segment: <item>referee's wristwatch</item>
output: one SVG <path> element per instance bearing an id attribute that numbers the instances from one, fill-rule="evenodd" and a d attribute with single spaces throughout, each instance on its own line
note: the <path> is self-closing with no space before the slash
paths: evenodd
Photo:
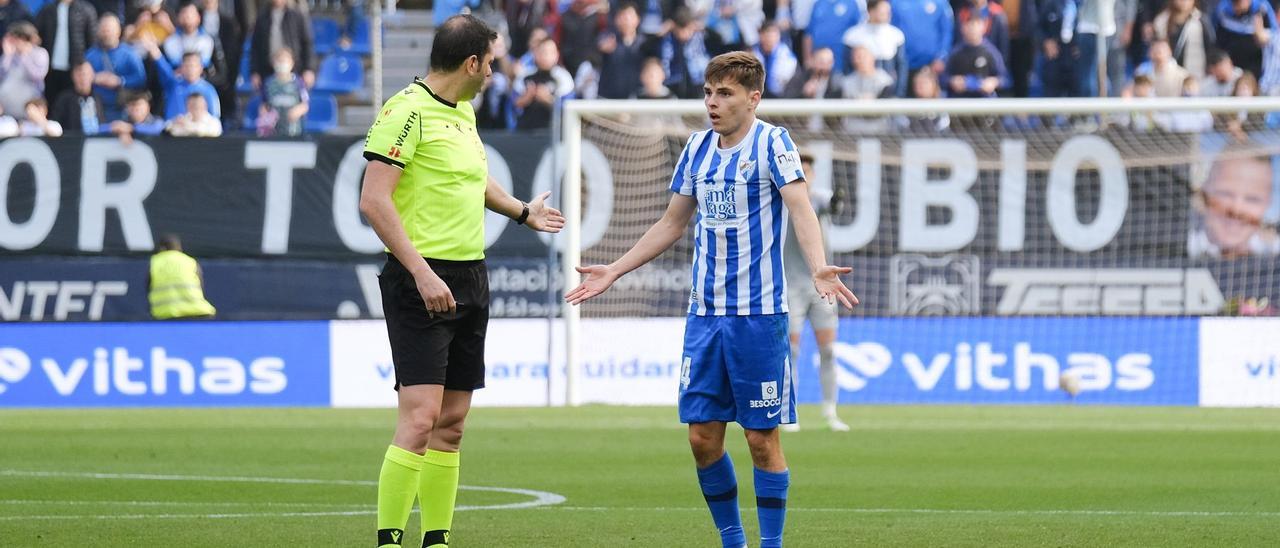
<path id="1" fill-rule="evenodd" d="M 514 222 L 518 225 L 523 225 L 527 220 L 529 216 L 530 212 L 529 208 L 527 203 L 521 202 L 523 210 L 522 211 L 518 218 L 514 219 Z"/>

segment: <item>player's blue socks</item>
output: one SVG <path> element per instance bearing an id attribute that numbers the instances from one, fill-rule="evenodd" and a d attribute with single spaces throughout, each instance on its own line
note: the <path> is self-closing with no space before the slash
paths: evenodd
<path id="1" fill-rule="evenodd" d="M 746 538 L 742 526 L 737 497 L 737 481 L 731 458 L 726 452 L 723 457 L 706 468 L 697 470 L 700 485 L 716 526 L 719 530 L 724 548 L 741 548 L 746 545 Z"/>
<path id="2" fill-rule="evenodd" d="M 777 473 L 765 471 L 758 468 L 754 470 L 754 483 L 757 500 L 757 510 L 761 536 L 760 548 L 781 548 L 785 518 L 787 493 L 789 485 L 789 471 L 785 470 Z"/>

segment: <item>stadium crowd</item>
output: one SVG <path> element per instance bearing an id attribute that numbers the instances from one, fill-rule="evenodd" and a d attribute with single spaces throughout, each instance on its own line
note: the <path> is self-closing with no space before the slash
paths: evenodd
<path id="1" fill-rule="evenodd" d="M 711 57 L 730 50 L 751 51 L 767 68 L 766 97 L 874 99 L 888 97 L 1110 97 L 1247 96 L 1280 92 L 1280 49 L 1273 38 L 1277 25 L 1273 6 L 1264 0 L 1096 0 L 824 0 L 591 0 L 507 0 L 501 18 L 507 30 L 495 64 L 495 79 L 480 99 L 477 111 L 483 128 L 525 128 L 546 126 L 554 101 L 568 97 L 627 99 L 701 98 L 703 68 Z M 1184 121 L 1157 120 L 1163 127 L 1189 129 Z M 454 10 L 487 7 L 462 1 L 451 5 Z M 437 4 L 437 17 L 452 15 Z"/>
<path id="2" fill-rule="evenodd" d="M 18 135 L 115 134 L 129 140 L 133 135 L 218 136 L 226 129 L 239 128 L 246 118 L 255 122 L 248 129 L 262 135 L 300 135 L 316 76 L 318 62 L 308 5 L 287 0 L 0 0 L 0 32 L 3 36 L 3 51 L 0 57 L 0 137 Z M 240 93 L 250 97 L 251 117 L 241 117 Z M 347 9 L 352 21 L 357 20 L 361 9 Z"/>
<path id="3" fill-rule="evenodd" d="M 525 129 L 549 127 L 557 102 L 569 98 L 656 99 L 700 97 L 704 67 L 712 56 L 731 50 L 751 51 L 766 65 L 766 97 L 869 100 L 888 97 L 1099 97 L 1247 96 L 1280 93 L 1280 49 L 1275 12 L 1268 0 L 921 0 L 633 0 L 435 0 L 434 17 L 438 22 L 467 9 L 501 29 L 493 80 L 475 102 L 480 128 Z M 332 101 L 333 90 L 317 84 L 318 54 L 307 3 L 296 0 L 0 0 L 0 136 L 79 134 L 210 136 L 237 129 L 264 135 L 299 135 L 316 96 Z M 1137 121 L 1170 129 L 1195 130 L 1217 122 L 1195 113 Z M 347 43 L 363 18 L 363 1 L 347 1 L 342 36 Z M 846 120 L 848 129 L 872 130 L 880 121 Z M 911 124 L 936 125 L 938 121 L 924 116 Z"/>

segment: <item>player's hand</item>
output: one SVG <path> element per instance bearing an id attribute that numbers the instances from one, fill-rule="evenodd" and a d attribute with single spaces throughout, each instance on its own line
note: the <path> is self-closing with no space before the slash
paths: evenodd
<path id="1" fill-rule="evenodd" d="M 593 265 L 585 267 L 576 267 L 577 272 L 587 275 L 581 284 L 565 295 L 565 300 L 573 305 L 577 305 L 606 291 L 618 277 L 608 265 Z"/>
<path id="2" fill-rule="evenodd" d="M 858 299 L 842 282 L 839 277 L 842 274 L 849 274 L 853 268 L 828 265 L 818 270 L 813 276 L 815 288 L 820 296 L 829 303 L 838 301 L 846 307 L 851 309 L 859 303 Z"/>
<path id="3" fill-rule="evenodd" d="M 429 313 L 442 313 L 447 312 L 451 314 L 456 312 L 456 303 L 448 286 L 432 271 L 428 269 L 421 274 L 414 276 L 417 289 L 423 300 Z"/>
<path id="4" fill-rule="evenodd" d="M 536 231 L 552 233 L 559 233 L 565 224 L 565 216 L 558 210 L 545 204 L 545 200 L 550 197 L 551 191 L 546 191 L 527 204 L 529 208 L 529 215 L 525 223 L 530 228 Z"/>

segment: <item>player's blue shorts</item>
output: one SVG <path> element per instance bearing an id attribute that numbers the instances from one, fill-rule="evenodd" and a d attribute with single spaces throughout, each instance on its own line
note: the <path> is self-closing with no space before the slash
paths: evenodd
<path id="1" fill-rule="evenodd" d="M 737 421 L 745 429 L 767 430 L 796 421 L 796 400 L 793 373 L 789 360 L 788 317 L 786 313 L 769 315 L 727 316 L 706 316 L 690 315 L 687 320 L 683 350 L 679 405 L 680 420 L 684 423 L 725 422 Z"/>

